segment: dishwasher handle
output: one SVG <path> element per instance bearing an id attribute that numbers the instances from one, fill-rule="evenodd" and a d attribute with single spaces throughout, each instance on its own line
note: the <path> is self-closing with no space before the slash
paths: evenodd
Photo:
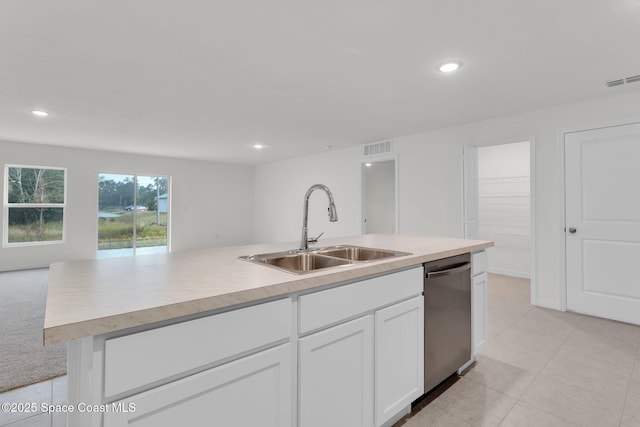
<path id="1" fill-rule="evenodd" d="M 442 277 L 451 275 L 459 273 L 470 269 L 472 264 L 468 262 L 461 265 L 445 270 L 435 271 L 427 273 L 427 279 L 429 278 Z"/>

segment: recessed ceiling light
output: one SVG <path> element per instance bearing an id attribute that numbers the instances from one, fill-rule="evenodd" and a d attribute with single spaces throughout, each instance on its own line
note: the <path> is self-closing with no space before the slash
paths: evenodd
<path id="1" fill-rule="evenodd" d="M 32 114 L 39 117 L 44 117 L 49 116 L 49 114 L 48 112 L 43 110 L 34 109 L 30 111 L 32 112 Z"/>
<path id="2" fill-rule="evenodd" d="M 255 143 L 253 146 L 254 149 L 259 150 L 264 148 L 265 146 L 263 144 L 259 143 Z"/>
<path id="3" fill-rule="evenodd" d="M 372 165 L 372 163 L 365 163 L 366 168 L 367 167 L 371 167 Z"/>
<path id="4" fill-rule="evenodd" d="M 449 61 L 442 64 L 440 64 L 437 68 L 438 71 L 445 73 L 449 73 L 457 70 L 461 68 L 463 62 L 459 61 Z"/>

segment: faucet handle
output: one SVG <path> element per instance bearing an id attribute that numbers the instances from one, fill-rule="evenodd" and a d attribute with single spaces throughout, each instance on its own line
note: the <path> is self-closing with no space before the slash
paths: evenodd
<path id="1" fill-rule="evenodd" d="M 321 232 L 317 237 L 313 238 L 308 238 L 307 242 L 311 244 L 319 243 L 318 242 L 318 241 L 320 238 L 324 233 L 325 232 Z"/>

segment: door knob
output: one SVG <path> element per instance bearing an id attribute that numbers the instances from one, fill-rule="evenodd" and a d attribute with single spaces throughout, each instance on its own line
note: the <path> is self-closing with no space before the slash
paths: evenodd
<path id="1" fill-rule="evenodd" d="M 576 233 L 577 229 L 573 227 L 571 227 L 568 229 L 569 233 L 574 234 Z"/>

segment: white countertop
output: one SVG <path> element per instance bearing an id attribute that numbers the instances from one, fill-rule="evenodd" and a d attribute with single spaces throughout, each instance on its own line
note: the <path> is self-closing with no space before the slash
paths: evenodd
<path id="1" fill-rule="evenodd" d="M 306 274 L 295 274 L 240 260 L 238 256 L 276 252 L 296 248 L 296 243 L 254 245 L 204 249 L 180 253 L 54 263 L 50 269 L 43 338 L 45 345 L 111 332 L 239 304 L 243 304 L 417 265 L 428 261 L 480 250 L 492 246 L 492 242 L 486 241 L 403 235 L 380 234 L 355 236 L 321 240 L 319 247 L 346 244 L 408 252 L 412 255 L 352 265 L 329 268 Z"/>

